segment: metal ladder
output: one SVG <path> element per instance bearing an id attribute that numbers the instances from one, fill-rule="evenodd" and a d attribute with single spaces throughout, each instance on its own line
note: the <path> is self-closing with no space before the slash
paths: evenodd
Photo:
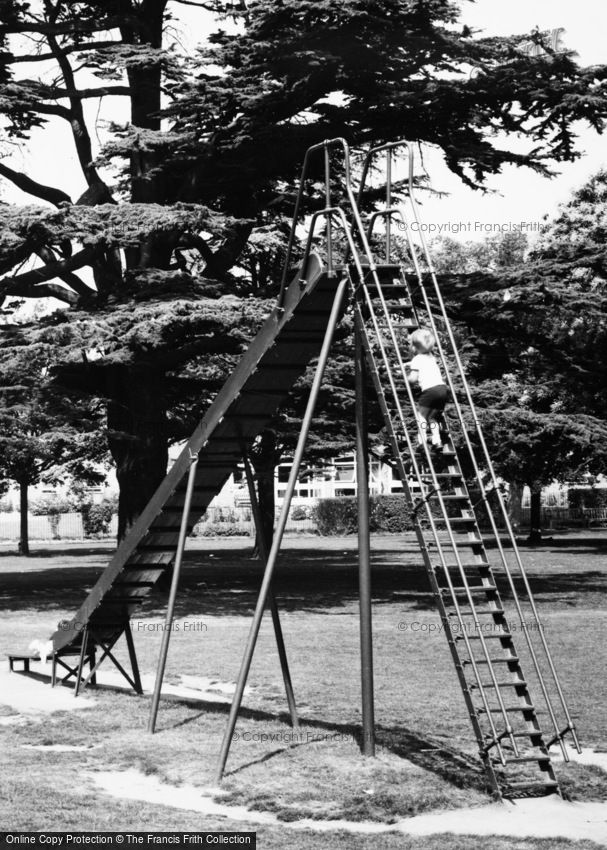
<path id="1" fill-rule="evenodd" d="M 393 461 L 410 503 L 417 537 L 492 792 L 509 797 L 551 793 L 560 791 L 547 749 L 557 741 L 566 760 L 565 734 L 570 733 L 579 752 L 577 736 L 546 640 L 478 418 L 425 240 L 413 190 L 413 154 L 409 145 L 409 201 L 421 238 L 421 254 L 426 267 L 423 272 L 403 208 L 392 204 L 392 152 L 400 143 L 373 149 L 364 164 L 359 198 L 362 194 L 372 159 L 378 152 L 386 152 L 386 208 L 372 214 L 367 232 L 359 238 L 367 263 L 355 289 L 356 320 L 361 328 L 369 367 L 384 418 Z M 431 451 L 424 437 L 418 447 L 415 401 L 405 369 L 408 334 L 420 324 L 420 315 L 438 339 L 438 356 L 451 391 L 455 420 L 453 424 L 471 463 L 480 498 L 473 504 L 447 422 L 443 422 L 443 450 Z M 536 684 L 554 733 L 546 742 L 521 664 L 478 521 L 481 509 L 488 518 L 524 637 Z M 410 288 L 404 270 L 392 261 L 392 223 L 395 218 L 404 224 L 416 286 Z M 374 263 L 370 248 L 375 223 L 383 217 L 385 224 L 383 264 Z M 510 554 L 509 561 L 489 499 L 490 490 L 495 492 Z M 514 580 L 516 569 L 525 591 L 521 596 Z M 360 260 L 353 278 L 360 277 Z M 550 688 L 557 693 L 553 702 Z M 475 451 L 473 439 L 481 448 Z"/>

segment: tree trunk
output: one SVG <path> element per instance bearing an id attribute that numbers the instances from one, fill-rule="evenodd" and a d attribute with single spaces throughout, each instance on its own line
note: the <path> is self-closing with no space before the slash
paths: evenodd
<path id="1" fill-rule="evenodd" d="M 257 484 L 257 496 L 264 536 L 267 543 L 271 544 L 274 530 L 275 514 L 275 469 L 281 455 L 277 451 L 275 434 L 271 431 L 264 431 L 259 442 L 252 453 L 251 460 L 256 474 Z M 258 555 L 258 542 L 256 539 L 254 556 Z"/>
<path id="2" fill-rule="evenodd" d="M 156 370 L 133 366 L 116 368 L 112 376 L 112 397 L 108 405 L 108 443 L 116 465 L 116 473 L 119 485 L 118 540 L 123 538 L 147 504 L 166 474 L 168 459 L 168 453 L 165 400 L 163 391 L 164 375 Z"/>
<path id="3" fill-rule="evenodd" d="M 541 496 L 542 488 L 532 484 L 530 499 L 530 529 L 528 542 L 533 543 L 541 542 L 542 538 L 541 525 Z"/>
<path id="4" fill-rule="evenodd" d="M 508 516 L 511 526 L 516 533 L 520 532 L 522 521 L 522 501 L 524 485 L 519 482 L 509 482 Z"/>
<path id="5" fill-rule="evenodd" d="M 28 515 L 29 502 L 28 504 L 28 492 L 29 486 L 28 481 L 19 481 L 20 499 L 20 538 L 18 546 L 18 554 L 26 556 L 30 555 L 29 542 Z"/>

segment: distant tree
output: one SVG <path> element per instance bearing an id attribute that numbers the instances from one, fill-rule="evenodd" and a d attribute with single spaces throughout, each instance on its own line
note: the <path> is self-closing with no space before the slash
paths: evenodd
<path id="1" fill-rule="evenodd" d="M 594 417 L 566 412 L 537 412 L 541 407 L 534 396 L 534 387 L 522 388 L 513 375 L 498 380 L 483 382 L 475 388 L 482 405 L 480 412 L 483 429 L 491 450 L 492 459 L 499 475 L 510 483 L 511 512 L 517 517 L 523 487 L 528 485 L 530 492 L 530 542 L 538 542 L 541 538 L 541 492 L 544 487 L 555 481 L 563 483 L 582 478 L 587 472 L 595 475 L 607 468 L 607 423 Z"/>
<path id="2" fill-rule="evenodd" d="M 468 274 L 443 276 L 450 312 L 466 345 L 466 357 L 478 398 L 492 435 L 492 446 L 502 475 L 515 485 L 529 484 L 532 496 L 532 529 L 539 529 L 540 488 L 551 479 L 563 480 L 585 471 L 597 473 L 606 469 L 604 448 L 607 442 L 607 354 L 607 255 L 603 238 L 607 224 L 607 173 L 601 171 L 579 190 L 546 227 L 538 242 L 528 253 L 524 263 L 515 263 L 500 270 L 474 270 Z"/>
<path id="3" fill-rule="evenodd" d="M 497 272 L 522 264 L 530 249 L 528 236 L 520 230 L 511 232 L 507 231 L 479 241 L 460 241 L 450 237 L 437 237 L 429 243 L 434 266 L 438 274 L 468 274 L 476 272 Z"/>
<path id="4" fill-rule="evenodd" d="M 56 483 L 68 476 L 95 483 L 101 482 L 105 476 L 95 462 L 103 459 L 106 451 L 98 429 L 98 417 L 95 411 L 80 404 L 70 408 L 54 403 L 49 396 L 48 367 L 31 352 L 23 352 L 23 357 L 3 357 L 0 368 L 0 476 L 3 480 L 16 483 L 19 489 L 20 530 L 19 553 L 25 555 L 29 554 L 28 514 L 29 510 L 29 488 L 41 482 Z"/>

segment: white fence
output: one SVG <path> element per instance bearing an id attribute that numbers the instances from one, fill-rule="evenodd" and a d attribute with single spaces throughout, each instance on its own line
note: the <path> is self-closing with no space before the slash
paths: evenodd
<path id="1" fill-rule="evenodd" d="M 51 519 L 47 516 L 28 514 L 28 528 L 30 540 L 46 541 L 59 540 L 86 540 L 81 514 L 76 512 L 59 514 Z M 20 536 L 20 512 L 2 513 L 0 515 L 0 541 L 17 541 Z M 117 517 L 113 516 L 106 534 L 99 535 L 97 539 L 116 537 L 117 531 Z"/>
<path id="2" fill-rule="evenodd" d="M 88 539 L 115 539 L 117 532 L 117 517 L 113 516 L 106 533 L 86 538 L 81 515 L 75 512 L 63 514 L 52 518 L 46 516 L 28 515 L 29 540 L 47 542 L 55 540 L 76 541 Z M 216 537 L 243 536 L 254 537 L 255 531 L 250 509 L 246 507 L 210 507 L 203 520 L 196 524 L 192 533 L 193 537 Z M 607 518 L 589 516 L 589 522 L 584 524 L 582 516 L 572 515 L 568 508 L 550 507 L 542 509 L 542 527 L 550 528 L 593 523 L 600 525 L 607 524 Z M 293 506 L 285 529 L 288 534 L 306 533 L 311 534 L 316 533 L 316 525 L 310 507 Z M 14 542 L 20 538 L 20 517 L 18 512 L 0 512 L 0 542 Z M 523 508 L 521 517 L 523 529 L 529 526 L 529 508 Z"/>
<path id="3" fill-rule="evenodd" d="M 28 514 L 29 539 L 33 541 L 75 541 L 89 539 L 108 539 L 115 538 L 117 533 L 117 515 L 113 516 L 106 533 L 86 538 L 81 513 L 71 512 L 52 517 Z M 210 507 L 205 516 L 193 529 L 193 536 L 206 537 L 245 536 L 254 537 L 255 531 L 250 509 L 246 507 L 223 508 L 219 507 Z M 287 533 L 315 533 L 315 527 L 310 510 L 295 506 L 291 510 L 286 529 Z M 17 541 L 20 536 L 20 514 L 16 512 L 0 512 L 0 541 L 9 542 Z"/>

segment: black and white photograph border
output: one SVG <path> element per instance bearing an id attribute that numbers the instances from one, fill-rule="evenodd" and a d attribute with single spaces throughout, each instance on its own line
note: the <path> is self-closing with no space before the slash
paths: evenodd
<path id="1" fill-rule="evenodd" d="M 588 850 L 607 845 L 607 751 L 605 613 L 607 535 L 606 248 L 607 9 L 597 2 L 461 0 L 30 0 L 0 1 L 0 475 L 0 840 L 2 846 L 235 845 L 264 848 Z"/>

